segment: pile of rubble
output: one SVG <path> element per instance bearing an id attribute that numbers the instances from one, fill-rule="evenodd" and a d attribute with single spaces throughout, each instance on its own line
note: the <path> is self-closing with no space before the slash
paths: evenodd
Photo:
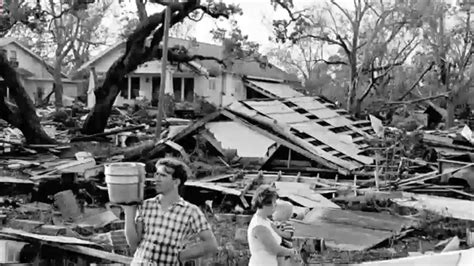
<path id="1" fill-rule="evenodd" d="M 85 137 L 75 130 L 85 118 L 81 110 L 60 119 L 54 110 L 42 111 L 43 124 L 59 143 L 54 145 L 25 145 L 20 132 L 4 125 L 0 138 L 0 165 L 3 169 L 0 175 L 0 216 L 3 226 L 0 232 L 0 244 L 5 246 L 0 263 L 38 260 L 49 263 L 129 263 L 131 254 L 125 241 L 122 208 L 109 203 L 104 176 L 104 165 L 111 162 L 130 161 L 150 162 L 164 156 L 177 156 L 191 165 L 195 176 L 186 183 L 184 198 L 202 207 L 212 223 L 221 247 L 218 256 L 201 259 L 201 265 L 246 265 L 249 256 L 246 235 L 246 227 L 252 215 L 250 200 L 256 188 L 263 183 L 276 186 L 281 200 L 290 201 L 295 207 L 292 221 L 296 228 L 295 241 L 306 263 L 360 263 L 370 265 L 369 261 L 386 260 L 401 264 L 416 262 L 446 261 L 443 265 L 459 265 L 450 262 L 455 258 L 474 259 L 474 234 L 474 137 L 467 123 L 448 130 L 429 131 L 420 129 L 409 131 L 385 126 L 375 117 L 359 121 L 323 97 L 296 97 L 283 99 L 248 100 L 235 103 L 194 121 L 176 118 L 166 119 L 161 141 L 154 142 L 154 113 L 146 110 L 115 110 L 105 133 Z M 145 190 L 146 198 L 154 195 L 150 187 Z"/>

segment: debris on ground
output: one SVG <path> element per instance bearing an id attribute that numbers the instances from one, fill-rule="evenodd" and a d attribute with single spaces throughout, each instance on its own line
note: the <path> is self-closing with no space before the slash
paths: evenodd
<path id="1" fill-rule="evenodd" d="M 122 207 L 110 204 L 104 176 L 105 165 L 114 162 L 150 162 L 166 156 L 179 157 L 191 166 L 194 176 L 185 185 L 184 198 L 202 208 L 212 225 L 220 246 L 219 254 L 200 259 L 200 265 L 246 265 L 249 257 L 246 229 L 252 216 L 251 197 L 260 184 L 269 184 L 275 186 L 281 199 L 292 203 L 295 207 L 292 221 L 296 228 L 295 241 L 306 263 L 339 263 L 371 265 L 370 261 L 382 261 L 378 265 L 400 265 L 406 263 L 428 263 L 444 261 L 443 265 L 461 265 L 450 262 L 455 258 L 467 261 L 474 261 L 474 138 L 469 124 L 465 123 L 449 129 L 426 130 L 429 123 L 418 116 L 408 116 L 400 111 L 390 127 L 374 116 L 367 120 L 358 120 L 323 97 L 302 97 L 248 100 L 234 103 L 193 120 L 169 117 L 163 121 L 161 140 L 157 142 L 155 137 L 156 113 L 145 106 L 124 109 L 114 108 L 105 133 L 84 136 L 79 130 L 88 111 L 78 107 L 57 111 L 51 106 L 36 110 L 46 131 L 58 141 L 54 145 L 27 145 L 21 131 L 0 122 L 0 249 L 3 253 L 1 264 L 40 261 L 49 264 L 74 262 L 80 264 L 108 263 L 129 264 L 132 256 L 125 239 Z M 145 186 L 145 198 L 155 195 L 151 186 Z"/>

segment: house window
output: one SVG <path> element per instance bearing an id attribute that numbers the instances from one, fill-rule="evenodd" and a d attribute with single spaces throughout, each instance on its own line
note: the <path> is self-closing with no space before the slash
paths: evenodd
<path id="1" fill-rule="evenodd" d="M 222 94 L 226 94 L 227 87 L 226 84 L 227 86 L 226 82 L 228 78 L 228 75 L 226 75 L 221 78 Z"/>
<path id="2" fill-rule="evenodd" d="M 188 102 L 193 102 L 194 100 L 194 78 L 186 78 L 184 84 L 184 100 Z"/>
<path id="3" fill-rule="evenodd" d="M 16 61 L 17 59 L 17 52 L 13 50 L 11 50 L 10 53 L 10 60 L 12 61 Z"/>
<path id="4" fill-rule="evenodd" d="M 193 102 L 194 100 L 194 78 L 186 78 L 176 77 L 174 78 L 173 79 L 173 88 L 174 98 L 175 102 L 184 102 L 182 101 Z"/>
<path id="5" fill-rule="evenodd" d="M 140 86 L 140 78 L 138 77 L 132 77 L 131 80 L 131 92 L 130 99 L 135 99 L 139 96 Z"/>
<path id="6" fill-rule="evenodd" d="M 160 86 L 161 82 L 161 77 L 157 76 L 159 77 L 152 77 L 152 98 L 151 102 L 152 106 L 158 106 L 158 102 Z"/>
<path id="7" fill-rule="evenodd" d="M 177 102 L 181 102 L 182 100 L 181 94 L 182 84 L 182 78 L 173 78 L 173 87 L 174 101 Z"/>
<path id="8" fill-rule="evenodd" d="M 214 77 L 210 77 L 209 80 L 209 89 L 212 90 L 216 90 L 216 78 Z"/>
<path id="9" fill-rule="evenodd" d="M 126 86 L 126 89 L 122 90 L 120 96 L 128 100 L 132 99 L 136 99 L 139 95 L 140 85 L 140 78 L 138 77 L 129 77 L 128 86 Z"/>

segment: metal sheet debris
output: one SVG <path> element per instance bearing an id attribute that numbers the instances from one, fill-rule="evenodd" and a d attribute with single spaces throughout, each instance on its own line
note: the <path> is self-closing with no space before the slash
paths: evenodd
<path id="1" fill-rule="evenodd" d="M 464 200 L 445 197 L 411 193 L 407 192 L 403 192 L 403 198 L 399 199 L 392 199 L 393 201 L 402 206 L 415 208 L 421 210 L 426 210 L 434 212 L 442 216 L 474 221 L 474 201 Z"/>
<path id="2" fill-rule="evenodd" d="M 295 231 L 295 237 L 304 238 L 309 238 L 324 239 L 327 246 L 333 249 L 349 251 L 361 251 L 366 250 L 380 243 L 393 235 L 391 232 L 380 230 L 376 230 L 364 228 L 352 225 L 340 224 L 336 224 L 329 222 L 321 221 L 310 224 L 298 221 L 294 221 Z"/>
<path id="3" fill-rule="evenodd" d="M 355 266 L 393 266 L 404 265 L 417 266 L 432 265 L 455 266 L 474 266 L 474 248 L 460 251 L 453 251 L 444 253 L 424 255 L 390 260 L 368 262 L 357 264 L 349 264 Z"/>
<path id="4" fill-rule="evenodd" d="M 295 202 L 300 204 L 304 207 L 315 208 L 334 208 L 339 209 L 340 207 L 336 204 L 327 199 L 324 196 L 310 189 L 310 184 L 305 183 L 285 182 L 275 182 L 275 186 L 280 197 L 286 197 Z"/>

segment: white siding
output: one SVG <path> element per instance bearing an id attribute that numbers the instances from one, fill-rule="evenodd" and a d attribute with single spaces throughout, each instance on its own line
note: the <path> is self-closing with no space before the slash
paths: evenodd
<path id="1" fill-rule="evenodd" d="M 50 74 L 42 63 L 40 63 L 38 59 L 33 57 L 30 53 L 27 52 L 16 44 L 15 43 L 11 43 L 1 48 L 7 50 L 8 57 L 10 59 L 11 51 L 15 51 L 19 65 L 18 67 L 23 68 L 29 71 L 34 74 L 38 78 L 44 78 L 49 79 L 53 76 Z"/>
<path id="2" fill-rule="evenodd" d="M 228 73 L 224 73 L 224 82 L 222 82 L 222 86 L 223 86 L 222 90 L 224 91 L 223 96 L 223 101 L 222 105 L 225 106 L 235 101 L 244 100 L 246 99 L 246 91 L 241 77 L 240 76 Z"/>

